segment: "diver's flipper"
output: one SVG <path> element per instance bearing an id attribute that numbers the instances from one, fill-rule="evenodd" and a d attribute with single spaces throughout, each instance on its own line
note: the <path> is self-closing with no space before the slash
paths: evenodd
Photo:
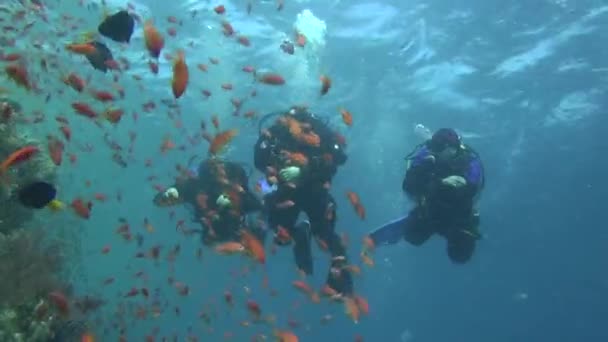
<path id="1" fill-rule="evenodd" d="M 307 221 L 302 221 L 295 225 L 291 234 L 294 241 L 294 245 L 293 249 L 295 261 L 298 268 L 308 275 L 313 275 L 313 262 L 311 248 L 311 232 L 310 223 Z"/>
<path id="2" fill-rule="evenodd" d="M 96 52 L 92 54 L 86 56 L 90 63 L 94 68 L 103 72 L 107 72 L 108 68 L 107 62 L 113 60 L 113 56 L 111 52 L 105 44 L 95 41 L 94 42 L 90 42 L 90 44 L 94 45 L 96 49 Z"/>
<path id="3" fill-rule="evenodd" d="M 402 217 L 387 223 L 380 227 L 374 230 L 369 236 L 373 241 L 375 245 L 385 245 L 398 243 L 403 237 L 404 232 L 407 222 L 408 216 Z"/>
<path id="4" fill-rule="evenodd" d="M 347 268 L 340 268 L 337 274 L 334 274 L 331 270 L 328 274 L 326 283 L 330 288 L 343 295 L 349 296 L 353 294 L 354 288 L 352 276 L 350 272 Z"/>
<path id="5" fill-rule="evenodd" d="M 127 11 L 122 10 L 112 15 L 107 17 L 98 27 L 98 32 L 102 35 L 115 41 L 121 43 L 129 43 L 134 30 L 134 24 L 135 20 Z"/>

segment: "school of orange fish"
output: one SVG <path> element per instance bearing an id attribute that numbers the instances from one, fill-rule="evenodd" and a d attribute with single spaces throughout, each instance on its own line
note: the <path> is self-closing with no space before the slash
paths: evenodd
<path id="1" fill-rule="evenodd" d="M 87 21 L 63 12 L 56 23 L 49 19 L 49 11 L 61 11 L 59 1 L 45 5 L 40 1 L 26 1 L 24 7 L 0 7 L 0 38 L 4 43 L 0 51 L 0 62 L 7 78 L 25 90 L 29 96 L 37 96 L 47 103 L 59 99 L 68 92 L 79 99 L 70 103 L 73 113 L 51 113 L 41 110 L 30 113 L 19 113 L 10 119 L 21 125 L 28 125 L 57 121 L 57 131 L 47 133 L 47 151 L 34 146 L 25 146 L 3 158 L 0 168 L 3 181 L 10 182 L 7 176 L 9 168 L 27 167 L 27 160 L 38 153 L 48 153 L 54 165 L 77 168 L 77 152 L 86 153 L 93 149 L 89 144 L 74 146 L 74 138 L 80 138 L 72 123 L 79 115 L 104 131 L 106 125 L 132 125 L 129 134 L 130 145 L 125 148 L 111 139 L 108 133 L 103 136 L 112 153 L 111 161 L 123 167 L 132 161 L 131 155 L 137 135 L 138 111 L 132 111 L 130 123 L 123 119 L 126 110 L 117 104 L 127 96 L 124 84 L 129 77 L 145 94 L 145 86 L 148 79 L 159 73 L 159 60 L 161 56 L 172 63 L 172 79 L 170 85 L 174 99 L 148 100 L 141 104 L 141 111 L 148 113 L 159 110 L 165 105 L 169 118 L 179 130 L 182 125 L 179 99 L 187 92 L 199 92 L 201 102 L 209 99 L 213 93 L 210 89 L 193 89 L 189 81 L 220 62 L 217 58 L 209 57 L 208 62 L 187 60 L 187 51 L 197 47 L 193 42 L 172 54 L 165 51 L 166 40 L 174 39 L 178 42 L 179 28 L 185 20 L 196 20 L 197 16 L 213 16 L 225 38 L 248 49 L 253 43 L 231 25 L 227 18 L 226 8 L 220 4 L 207 13 L 193 11 L 183 18 L 177 16 L 146 18 L 137 17 L 137 7 L 129 4 L 128 9 L 143 26 L 144 46 L 124 45 L 123 50 L 137 51 L 142 48 L 151 75 L 126 74 L 132 62 L 122 56 L 105 64 L 111 71 L 111 80 L 105 85 L 91 84 L 93 71 L 75 70 L 64 59 L 79 58 L 95 53 L 96 46 L 76 40 L 67 44 L 51 46 L 53 51 L 45 50 L 45 44 L 50 44 L 48 38 L 43 45 L 41 37 L 31 39 L 29 36 L 41 22 L 54 29 L 53 35 L 68 40 L 70 32 L 92 30 Z M 342 303 L 346 313 L 356 322 L 369 311 L 368 302 L 362 297 L 337 298 L 331 288 L 325 287 L 317 291 L 303 279 L 293 280 L 293 287 L 307 296 L 311 303 L 318 303 L 322 297 Z M 194 147 L 207 140 L 209 156 L 217 156 L 238 135 L 238 128 L 220 130 L 220 116 L 212 115 L 208 118 L 216 132 L 210 132 L 204 119 L 197 136 L 188 138 Z M 220 254 L 245 254 L 261 265 L 266 262 L 265 246 L 252 235 L 244 233 L 240 242 L 228 242 L 214 246 L 212 250 Z M 79 196 L 72 199 L 70 206 L 74 214 L 86 221 L 94 214 L 94 202 L 112 201 L 106 193 L 96 193 L 91 196 Z M 256 72 L 256 67 L 248 65 L 242 68 L 243 72 L 251 74 L 257 82 L 255 88 L 247 96 L 254 97 L 267 86 L 284 86 L 287 82 L 278 72 Z M 274 324 L 274 315 L 263 315 L 261 305 L 250 299 L 244 303 L 244 309 L 250 313 L 251 319 L 240 324 L 244 327 L 258 323 Z M 319 137 L 313 132 L 308 132 L 284 115 L 280 122 L 287 126 L 292 134 L 306 144 L 319 145 Z M 136 315 L 139 319 L 159 316 L 166 306 L 151 298 L 151 302 L 137 310 Z M 120 218 L 116 234 L 126 241 L 139 240 L 139 235 L 126 219 Z M 273 328 L 273 336 L 279 341 L 293 342 L 299 340 L 294 331 L 298 324 L 294 320 L 287 329 Z M 71 300 L 58 291 L 48 295 L 60 313 L 69 315 Z M 160 157 L 177 148 L 184 151 L 186 146 L 176 144 L 169 133 L 160 137 Z M 361 263 L 370 267 L 374 264 L 371 254 L 374 247 L 371 240 L 365 240 L 360 254 Z M 365 210 L 358 195 L 348 190 L 346 197 L 360 218 L 365 219 Z M 156 245 L 134 256 L 157 262 L 161 257 L 161 245 Z M 134 287 L 123 293 L 124 298 L 141 296 L 147 299 L 152 293 L 148 288 Z M 328 95 L 333 83 L 328 75 L 320 75 L 320 96 Z M 169 282 L 181 296 L 188 296 L 191 287 L 170 277 Z M 304 155 L 295 151 L 283 151 L 295 165 L 305 165 L 307 161 Z M 340 108 L 337 113 L 347 127 L 353 126 L 353 115 L 346 109 Z M 294 32 L 294 39 L 299 49 L 306 49 L 306 38 L 301 32 Z M 116 323 L 115 327 L 121 334 L 119 341 L 127 341 L 127 324 Z M 232 293 L 225 291 L 223 300 L 228 309 L 236 305 Z M 167 260 L 174 261 L 180 251 L 179 243 L 169 250 Z M 146 337 L 146 341 L 171 340 L 153 331 Z M 219 89 L 227 93 L 238 87 L 229 82 L 220 82 Z M 234 97 L 230 100 L 237 116 L 244 100 Z M 258 117 L 253 109 L 241 115 L 248 122 Z M 210 311 L 203 309 L 199 318 L 208 324 L 211 320 Z M 154 225 L 146 217 L 143 228 L 148 232 L 154 232 Z M 30 41 L 27 52 L 16 46 L 19 40 Z M 86 0 L 79 0 L 78 5 L 83 9 L 95 11 Z M 185 219 L 177 219 L 176 230 L 184 232 Z M 244 1 L 247 13 L 252 13 L 254 1 Z M 101 254 L 111 254 L 111 243 L 101 247 Z M 362 272 L 358 265 L 349 265 L 350 271 L 357 275 Z M 328 324 L 332 319 L 332 315 L 323 315 L 321 324 Z M 285 4 L 280 0 L 276 2 L 276 11 L 281 11 Z M 143 161 L 145 167 L 153 167 L 152 157 Z M 252 336 L 252 341 L 267 340 L 265 335 Z M 112 277 L 103 280 L 103 285 L 110 285 L 116 280 Z M 190 341 L 205 341 L 204 337 L 189 336 Z M 178 165 L 177 170 L 182 176 L 187 169 Z M 204 247 L 200 247 L 196 254 L 200 259 Z M 167 28 L 164 33 L 160 28 L 164 20 Z M 10 84 L 1 90 L 10 94 Z M 121 201 L 120 191 L 113 200 Z M 67 166 L 63 162 L 65 156 L 71 163 Z M 161 185 L 153 185 L 158 190 L 164 190 Z M 356 336 L 354 341 L 363 341 L 362 337 Z M 129 96 L 128 101 L 138 101 L 133 97 Z M 197 63 L 195 68 L 188 68 L 193 63 Z M 86 186 L 92 186 L 91 181 L 86 181 Z M 148 180 L 153 181 L 156 177 L 150 176 Z M 138 272 L 137 277 L 145 276 Z"/>

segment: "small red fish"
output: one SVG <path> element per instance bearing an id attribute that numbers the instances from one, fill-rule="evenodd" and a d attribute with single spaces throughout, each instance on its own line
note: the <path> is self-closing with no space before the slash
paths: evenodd
<path id="1" fill-rule="evenodd" d="M 0 174 L 5 173 L 9 167 L 13 166 L 21 162 L 29 160 L 33 156 L 39 152 L 39 148 L 33 145 L 29 145 L 21 148 L 14 152 L 9 155 L 0 165 Z"/>
<path id="2" fill-rule="evenodd" d="M 48 139 L 47 146 L 50 158 L 56 166 L 61 165 L 63 156 L 64 148 L 64 143 L 58 138 L 50 135 L 46 138 Z"/>
<path id="3" fill-rule="evenodd" d="M 285 82 L 284 78 L 280 75 L 276 73 L 274 73 L 268 72 L 270 73 L 265 73 L 257 75 L 256 74 L 256 79 L 258 82 L 270 85 L 281 85 L 285 84 Z"/>
<path id="4" fill-rule="evenodd" d="M 187 87 L 189 79 L 189 74 L 188 67 L 185 61 L 184 53 L 183 51 L 179 51 L 174 61 L 173 68 L 172 90 L 173 94 L 176 99 L 180 98 L 184 93 Z"/>
<path id="5" fill-rule="evenodd" d="M 49 297 L 50 302 L 52 302 L 62 316 L 67 316 L 69 315 L 69 304 L 67 299 L 65 295 L 59 291 L 55 291 L 48 294 L 48 299 Z"/>
<path id="6" fill-rule="evenodd" d="M 71 205 L 77 215 L 85 219 L 89 219 L 90 217 L 91 210 L 93 205 L 91 201 L 85 202 L 81 198 L 77 198 L 72 201 Z"/>
<path id="7" fill-rule="evenodd" d="M 62 133 L 64 137 L 67 141 L 70 141 L 71 139 L 71 131 L 70 127 L 66 125 L 62 125 L 60 128 L 60 130 Z"/>
<path id="8" fill-rule="evenodd" d="M 155 27 L 150 19 L 144 23 L 144 38 L 146 47 L 152 57 L 156 59 L 160 56 L 161 50 L 163 49 L 165 42 L 163 37 Z"/>
<path id="9" fill-rule="evenodd" d="M 6 74 L 16 83 L 21 86 L 28 90 L 32 90 L 32 85 L 30 82 L 28 73 L 25 67 L 20 65 L 6 65 L 5 70 Z"/>
<path id="10" fill-rule="evenodd" d="M 75 102 L 71 105 L 78 115 L 79 114 L 85 116 L 89 118 L 95 118 L 97 117 L 97 113 L 87 104 L 82 102 Z"/>

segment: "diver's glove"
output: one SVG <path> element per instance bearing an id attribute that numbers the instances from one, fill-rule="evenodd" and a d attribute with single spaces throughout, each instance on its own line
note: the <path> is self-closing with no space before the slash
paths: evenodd
<path id="1" fill-rule="evenodd" d="M 164 197 L 168 198 L 172 198 L 175 199 L 179 198 L 179 194 L 178 190 L 174 187 L 169 187 L 164 193 Z"/>
<path id="2" fill-rule="evenodd" d="M 299 178 L 300 174 L 300 168 L 296 166 L 290 166 L 280 170 L 279 174 L 282 180 L 286 182 L 293 182 L 297 180 Z"/>
<path id="3" fill-rule="evenodd" d="M 457 188 L 459 188 L 466 185 L 467 184 L 466 179 L 460 176 L 454 175 L 441 179 L 442 184 L 452 187 Z"/>
<path id="4" fill-rule="evenodd" d="M 227 207 L 231 205 L 231 201 L 228 196 L 224 195 L 226 194 L 222 194 L 217 198 L 216 203 L 218 206 L 219 207 L 224 208 L 222 207 Z"/>

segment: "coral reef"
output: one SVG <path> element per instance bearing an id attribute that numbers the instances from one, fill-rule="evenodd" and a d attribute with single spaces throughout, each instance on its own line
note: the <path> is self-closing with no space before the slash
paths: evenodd
<path id="1" fill-rule="evenodd" d="M 10 231 L 21 227 L 33 217 L 32 211 L 22 207 L 18 202 L 14 200 L 15 193 L 15 189 L 21 185 L 34 180 L 42 180 L 50 182 L 54 182 L 56 177 L 56 168 L 49 156 L 45 153 L 39 153 L 25 164 L 8 170 L 7 174 L 1 176 L 4 180 L 8 179 L 8 184 L 1 184 L 0 200 L 3 204 L 0 208 L 0 233 L 6 233 Z M 13 152 L 26 145 L 38 145 L 42 152 L 46 149 L 39 142 L 17 129 L 16 125 L 17 119 L 23 116 L 20 112 L 21 107 L 15 102 L 5 98 L 0 98 L 0 158 L 3 160 Z"/>
<path id="2" fill-rule="evenodd" d="M 43 232 L 38 230 L 26 230 L 20 229 L 8 234 L 0 234 L 0 272 L 3 276 L 0 282 L 0 306 L 7 306 L 14 307 L 33 299 L 44 298 L 48 293 L 62 287 L 60 276 L 64 260 L 60 252 L 60 246 L 45 240 Z"/>
<path id="3" fill-rule="evenodd" d="M 7 308 L 0 311 L 0 341 L 5 342 L 11 341 L 18 342 L 47 342 L 53 335 L 52 326 L 56 325 L 55 322 L 55 316 L 51 315 L 44 317 L 34 317 L 35 310 L 27 312 L 23 309 L 18 311 Z M 27 307 L 33 310 L 33 307 Z"/>
<path id="4" fill-rule="evenodd" d="M 72 280 L 79 274 L 80 236 L 76 230 L 65 228 L 59 228 L 51 230 L 33 229 L 29 226 L 37 226 L 33 210 L 23 207 L 16 199 L 16 188 L 35 180 L 43 180 L 55 184 L 56 168 L 42 145 L 17 126 L 18 122 L 26 120 L 18 103 L 0 97 L 0 162 L 12 153 L 25 145 L 37 145 L 41 152 L 28 161 L 10 168 L 0 175 L 0 246 L 0 310 L 0 342 L 25 341 L 29 342 L 68 341 L 74 340 L 86 328 L 84 321 L 73 320 L 64 313 L 57 312 L 55 306 L 50 303 L 49 294 L 58 291 L 69 294 L 69 289 L 65 285 L 68 279 Z M 94 297 L 86 296 L 74 301 L 74 306 L 83 317 L 89 311 L 94 310 L 104 302 Z"/>
<path id="5" fill-rule="evenodd" d="M 48 294 L 57 290 L 63 290 L 65 286 L 62 280 L 62 269 L 65 264 L 60 243 L 56 241 L 48 241 L 48 236 L 41 230 L 19 229 L 7 234 L 0 234 L 0 272 L 3 276 L 0 286 L 0 342 L 11 341 L 33 341 L 48 342 L 53 336 L 55 331 L 61 328 L 65 322 L 47 301 Z"/>

